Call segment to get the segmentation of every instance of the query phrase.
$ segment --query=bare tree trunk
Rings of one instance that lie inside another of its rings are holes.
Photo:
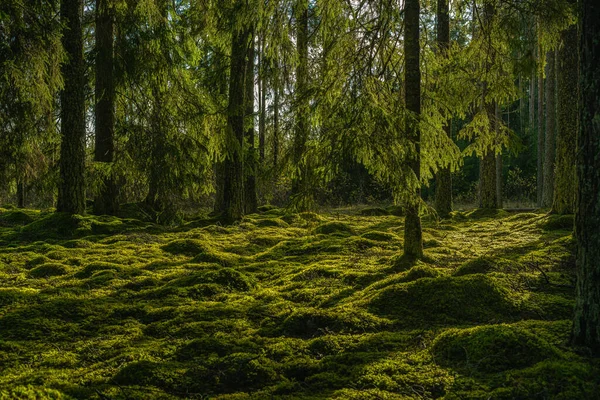
[[[246,147],[244,175],[245,179],[244,184],[244,206],[246,215],[257,212],[256,173],[257,166],[256,161],[254,110],[254,92],[255,76],[254,72],[255,60],[255,48],[254,33],[252,33],[249,46],[247,50],[247,55],[245,73],[245,113],[244,117],[245,123],[245,138],[244,142]]]
[[[600,212],[600,138],[600,94],[600,27],[600,9],[595,0],[581,0],[580,58],[581,92],[580,99],[581,109],[579,114],[580,126],[577,143],[577,175],[578,189],[575,231],[577,242],[577,297],[572,338],[574,344],[589,347],[595,356],[600,355],[600,248]]]
[[[543,180],[544,170],[543,166],[544,158],[544,90],[543,63],[544,65],[543,54],[540,43],[538,46],[538,97],[537,140],[537,203],[538,207],[542,207],[543,197],[543,186],[544,178]]]
[[[85,183],[84,179],[85,157],[85,67],[83,57],[83,37],[82,22],[83,0],[61,0],[60,15],[65,31],[62,37],[63,46],[67,55],[67,60],[62,67],[64,87],[60,94],[61,135],[60,180],[58,194],[57,211],[78,214],[85,214]]]
[[[406,208],[406,213],[404,235],[404,255],[411,258],[421,258],[423,254],[422,231],[419,210],[421,193],[419,188],[420,182],[420,145],[421,135],[418,123],[421,111],[421,87],[419,26],[420,10],[419,0],[405,0],[405,38],[404,43],[405,65],[405,88],[406,108],[411,114],[406,120],[406,131],[410,141],[415,146],[415,152],[409,159],[409,164],[415,176],[417,188]]]
[[[452,176],[449,168],[442,168],[436,175],[436,182],[435,205],[438,215],[443,218],[448,217],[452,210]],[[439,52],[446,52],[450,45],[449,8],[449,4],[448,0],[437,0],[437,43]],[[444,125],[444,131],[446,135],[451,136],[451,124]]]
[[[543,167],[544,171],[543,188],[542,207],[551,207],[554,195],[554,174],[556,147],[555,136],[556,107],[555,96],[556,92],[555,90],[556,86],[555,51],[552,50],[547,53],[546,84],[546,133],[544,153],[544,163]]]

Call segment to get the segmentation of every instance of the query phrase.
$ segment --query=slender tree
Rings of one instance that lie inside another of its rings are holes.
[[[292,195],[306,194],[306,168],[302,164],[309,132],[308,109],[308,95],[307,91],[308,77],[308,20],[309,4],[308,0],[298,0],[296,6],[296,26],[297,36],[296,40],[298,63],[296,70],[296,113],[295,130],[293,144],[293,167],[297,170],[292,180]]]
[[[556,87],[555,50],[550,50],[547,54],[546,77],[546,121],[544,155],[543,174],[543,184],[542,207],[551,207],[554,194],[554,174],[556,147],[555,126],[556,128],[556,100],[555,102]]]
[[[406,103],[406,108],[409,114],[406,119],[406,124],[405,128],[410,142],[414,147],[414,152],[410,155],[409,165],[415,176],[417,188],[407,203],[404,233],[404,255],[413,258],[421,258],[423,254],[422,231],[419,212],[420,204],[420,170],[421,166],[420,153],[421,137],[419,124],[421,109],[421,88],[419,23],[420,9],[419,0],[405,0],[405,32],[404,37],[405,67],[405,76],[404,83]]]
[[[60,95],[61,139],[60,162],[60,180],[58,194],[57,211],[78,214],[85,214],[85,184],[84,179],[85,157],[85,67],[83,57],[83,35],[82,24],[83,0],[61,0],[60,14],[64,27],[62,42],[68,59],[63,65],[62,69],[64,82],[64,87]]]
[[[452,209],[452,179],[450,169],[447,167],[441,169],[436,175],[436,182],[435,205],[437,213],[441,217],[448,217]],[[437,40],[438,50],[442,53],[447,53],[450,43],[450,29],[449,6],[448,0],[437,0]],[[451,126],[449,123],[444,126],[444,131],[446,135],[451,136]]]
[[[579,75],[578,71],[577,34],[577,26],[573,24],[561,34],[561,46],[558,53],[557,66],[557,119],[556,160],[553,211],[560,214],[570,214],[574,212],[576,187],[575,182],[576,137],[578,128],[578,118],[577,99]]]
[[[589,347],[594,355],[600,355],[600,245],[600,174],[600,123],[600,68],[600,8],[594,0],[581,0],[580,75],[581,89],[580,100],[581,108],[579,114],[580,126],[578,131],[577,150],[577,175],[578,189],[575,234],[577,241],[577,296],[572,337],[574,344]]]
[[[252,32],[250,42],[247,49],[247,54],[245,70],[245,95],[244,99],[245,105],[244,123],[245,127],[245,136],[244,141],[245,155],[244,178],[244,205],[245,213],[249,214],[257,212],[256,173],[257,168],[256,159],[255,139],[254,108],[254,97],[255,75],[254,71],[255,55],[254,32]]]
[[[543,176],[544,170],[543,166],[544,160],[544,82],[543,63],[544,65],[543,52],[541,44],[541,33],[539,32],[538,33],[537,63],[538,81],[538,96],[537,119],[537,174],[536,183],[537,193],[536,200],[538,207],[542,207],[543,195]],[[540,30],[538,23],[538,31]]]
[[[96,0],[96,32],[95,96],[96,100],[95,115],[95,161],[110,165],[114,160],[115,95],[114,66],[114,20],[113,10],[109,0]],[[118,208],[116,183],[111,171],[103,180],[101,189],[94,201],[94,214],[115,214]]]

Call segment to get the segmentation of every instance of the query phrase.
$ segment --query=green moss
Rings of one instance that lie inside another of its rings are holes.
[[[360,235],[364,238],[376,241],[385,242],[399,242],[400,240],[398,236],[394,234],[386,232],[375,231],[371,231]]]
[[[495,263],[491,258],[487,257],[480,257],[466,262],[459,266],[454,273],[455,276],[459,276],[475,274],[483,274],[487,273],[491,271],[495,268]]]
[[[416,265],[401,276],[401,282],[410,282],[415,281],[419,279],[426,278],[434,278],[438,277],[442,275],[438,270],[428,265],[424,264]]]
[[[0,398],[5,399],[31,399],[66,400],[73,398],[57,390],[45,387],[42,387],[29,385],[27,386],[17,386],[13,388],[0,390]]]
[[[281,329],[285,335],[303,337],[313,337],[322,335],[332,332],[362,332],[375,330],[385,326],[389,322],[384,319],[375,316],[361,310],[350,310],[342,308],[325,310],[314,308],[305,308],[295,311],[282,322]]]
[[[70,237],[81,234],[91,233],[91,228],[83,223],[84,220],[82,216],[68,214],[55,212],[42,217],[21,228],[20,235],[30,240],[37,239],[60,238]]]
[[[364,216],[385,216],[390,215],[390,211],[380,207],[373,207],[371,208],[365,208],[359,211],[359,215]]]
[[[347,224],[342,222],[330,222],[319,225],[315,230],[315,233],[320,234],[328,235],[335,234],[341,234],[343,235],[354,234],[354,230]]]
[[[288,226],[290,226],[286,222],[279,218],[273,218],[271,219],[263,219],[256,222],[256,226],[261,227],[279,227],[284,228]]]
[[[34,268],[29,271],[30,276],[36,278],[44,278],[69,274],[70,270],[67,266],[63,264],[50,262],[51,263],[42,264]]]
[[[103,262],[97,261],[99,262],[93,262],[88,264],[81,270],[74,275],[78,278],[89,278],[95,273],[99,271],[106,271],[110,270],[116,272],[121,272],[123,269],[123,267],[117,264],[107,262]]]
[[[388,211],[390,215],[397,216],[399,217],[404,216],[404,207],[399,205],[393,205],[386,207],[386,211]]]
[[[512,320],[516,319],[520,311],[519,303],[510,295],[509,291],[495,280],[485,275],[471,275],[462,277],[444,277],[420,279],[414,282],[392,285],[381,290],[369,301],[369,308],[375,313],[396,318],[402,324],[413,326],[419,326],[435,324],[447,324],[461,322],[487,322],[495,320]]]
[[[541,223],[542,228],[547,231],[563,230],[568,231],[572,231],[574,228],[574,215],[550,215],[546,220]]]
[[[29,214],[23,211],[19,210],[13,210],[0,213],[0,226],[6,226],[10,227],[26,225],[33,222],[34,218]]]
[[[530,366],[549,358],[561,358],[558,350],[538,336],[519,326],[502,324],[482,326],[468,329],[449,329],[437,337],[432,344],[432,351],[438,363],[460,366],[482,372],[495,372]]]
[[[169,242],[165,245],[161,246],[161,249],[169,253],[176,255],[194,256],[200,253],[203,253],[207,251],[207,247],[204,243],[199,240],[193,239],[180,239]]]

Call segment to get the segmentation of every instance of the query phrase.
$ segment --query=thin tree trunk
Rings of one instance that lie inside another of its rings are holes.
[[[17,207],[20,208],[25,208],[26,186],[25,180],[20,173],[17,179]]]
[[[85,157],[85,67],[83,57],[83,37],[82,22],[83,0],[61,0],[60,15],[64,28],[62,39],[63,46],[67,55],[67,60],[62,67],[64,87],[60,94],[61,112],[61,145],[60,168],[60,180],[58,194],[57,211],[78,214],[85,214],[85,183],[84,179]]]
[[[556,84],[555,55],[555,51],[552,50],[547,53],[546,84],[546,129],[544,153],[544,163],[543,167],[544,171],[543,188],[542,207],[551,207],[554,195],[554,174],[556,147],[555,136],[556,108],[555,93]]]
[[[279,62],[277,59],[275,67],[273,87],[274,96],[273,113],[273,167],[276,169],[279,161],[279,138],[280,134],[279,119],[280,109],[279,111],[280,103],[280,90],[281,92],[280,84],[281,86],[279,75],[280,75]]]
[[[600,55],[600,9],[595,0],[581,0],[580,69],[581,80],[580,111],[579,115],[580,125],[577,144],[577,175],[578,189],[575,231],[577,242],[577,297],[572,338],[574,344],[589,347],[595,356],[600,355],[600,245],[600,212],[600,156],[600,114]]]
[[[296,126],[293,147],[293,165],[296,169],[296,173],[292,178],[292,195],[297,195],[301,193],[306,196],[306,167],[303,163],[302,159],[304,155],[309,128],[308,121],[307,85],[308,79],[308,0],[298,0],[297,5],[297,42],[298,64],[296,72]],[[298,206],[304,207],[303,203]]]
[[[538,106],[537,110],[538,114],[537,123],[537,196],[537,203],[538,207],[542,207],[543,191],[543,175],[544,171],[543,167],[544,157],[544,90],[543,63],[544,65],[543,54],[540,43],[538,46]]]
[[[261,34],[261,50],[259,62],[260,74],[259,73],[260,93],[260,103],[259,126],[259,153],[261,162],[264,162],[265,158],[266,111],[266,101],[267,87],[265,55],[265,35]]]
[[[114,160],[114,144],[115,104],[114,61],[114,32],[113,13],[108,0],[96,0],[96,77],[95,96],[96,100],[95,115],[95,161],[111,165]],[[102,186],[94,201],[94,214],[105,214],[113,215],[118,211],[117,190],[113,173],[111,172],[103,180]]]
[[[503,208],[503,158],[502,153],[496,155],[496,190],[497,208]],[[496,133],[497,137],[499,132],[500,116],[500,108],[496,103],[495,108],[495,118],[494,129]],[[510,115],[510,109],[509,111],[509,117]]]
[[[560,214],[572,214],[575,208],[576,178],[575,174],[576,156],[575,152],[578,127],[578,112],[577,103],[579,74],[578,69],[577,36],[577,28],[575,24],[562,33],[562,43],[557,62],[557,96],[558,100],[557,115],[557,149],[555,173],[555,181],[553,211]]]
[[[409,164],[415,176],[416,190],[406,208],[406,213],[404,235],[404,255],[411,258],[421,258],[423,254],[422,231],[419,210],[421,200],[420,181],[420,144],[421,136],[419,126],[419,122],[421,110],[421,87],[419,26],[420,10],[419,0],[405,0],[405,38],[404,43],[405,65],[405,80],[404,78],[406,107],[410,114],[406,119],[406,124],[405,128],[410,141],[415,146],[415,152],[409,159]]]
[[[254,91],[255,77],[254,70],[255,52],[254,35],[252,32],[247,52],[245,75],[245,113],[244,117],[245,123],[245,128],[246,164],[244,170],[244,189],[245,193],[244,198],[245,203],[244,206],[246,215],[257,212],[256,173],[256,159],[254,119]]]
[[[443,218],[448,217],[452,210],[452,180],[451,173],[449,168],[442,168],[436,175],[436,182],[435,205],[438,215]],[[437,0],[437,40],[438,50],[445,54],[450,45],[449,10],[449,4],[448,0]],[[451,136],[451,124],[449,123],[444,126],[444,131],[446,135]]]

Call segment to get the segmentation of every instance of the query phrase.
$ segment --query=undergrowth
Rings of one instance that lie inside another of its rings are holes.
[[[403,219],[401,210],[376,208],[319,214],[312,213],[292,214],[274,207],[263,207],[259,214],[249,215],[239,225],[223,226],[211,220],[188,221],[180,227],[166,228],[133,218],[74,216],[29,210],[0,209],[0,398],[99,399],[268,399],[600,399],[598,363],[567,347],[574,296],[572,218],[501,212],[454,213],[451,220],[424,222],[425,259],[421,261],[402,259]]]

